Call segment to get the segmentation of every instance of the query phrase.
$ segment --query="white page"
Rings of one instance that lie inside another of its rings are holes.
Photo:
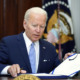
[[[59,76],[61,75],[56,75],[44,73],[38,73],[34,74],[30,74],[30,75],[39,76]],[[25,74],[21,74],[19,75],[23,75]]]
[[[80,54],[73,54],[73,55],[69,57],[64,61],[57,67],[55,69],[53,72],[50,72],[54,75],[61,75],[72,76],[80,70]]]

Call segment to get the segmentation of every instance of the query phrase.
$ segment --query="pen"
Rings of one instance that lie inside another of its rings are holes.
[[[21,70],[23,70],[23,68],[20,68],[20,73],[17,74],[17,76],[21,75]]]
[[[69,57],[69,61],[74,60],[79,55],[75,53]],[[74,56],[74,58],[70,58],[71,57]],[[75,55],[75,56],[74,55]]]
[[[22,68],[20,68],[20,73],[21,71],[22,70],[24,69]]]

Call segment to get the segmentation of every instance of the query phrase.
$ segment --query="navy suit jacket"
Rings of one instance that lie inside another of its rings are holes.
[[[10,36],[4,37],[0,42],[0,73],[3,69],[3,68],[7,66],[7,65],[18,64],[20,65],[20,67],[27,71],[29,73],[31,73],[32,72],[30,64],[28,55],[26,47],[23,36],[23,33],[19,33],[21,34]],[[39,41],[40,45],[39,62],[37,73],[48,73],[54,69],[54,68],[60,64],[60,62],[56,53],[55,48],[52,44],[44,40],[40,39]]]

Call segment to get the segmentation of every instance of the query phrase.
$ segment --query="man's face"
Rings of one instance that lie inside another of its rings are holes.
[[[34,42],[40,39],[44,31],[46,23],[46,16],[42,14],[39,14],[35,13],[37,14],[33,13],[32,14],[31,13],[28,21],[26,21],[24,20],[23,24],[26,34],[31,41]]]

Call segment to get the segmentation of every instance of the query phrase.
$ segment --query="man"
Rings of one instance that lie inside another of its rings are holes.
[[[36,73],[47,73],[51,72],[54,68],[60,64],[60,62],[56,53],[55,48],[53,45],[48,42],[44,40],[40,39],[44,31],[47,19],[47,13],[42,9],[38,7],[33,7],[35,8],[32,8],[26,11],[24,18],[23,25],[23,26],[25,30],[25,32],[21,33],[20,34],[11,36],[5,37],[1,40],[0,47],[0,73],[3,74],[8,74],[8,73],[12,75],[14,77],[16,77],[18,73],[32,73],[31,65],[29,57],[29,53],[31,44],[34,42],[35,45],[33,46],[35,47],[36,59],[35,66],[36,64]],[[22,67],[22,71],[21,69]]]

